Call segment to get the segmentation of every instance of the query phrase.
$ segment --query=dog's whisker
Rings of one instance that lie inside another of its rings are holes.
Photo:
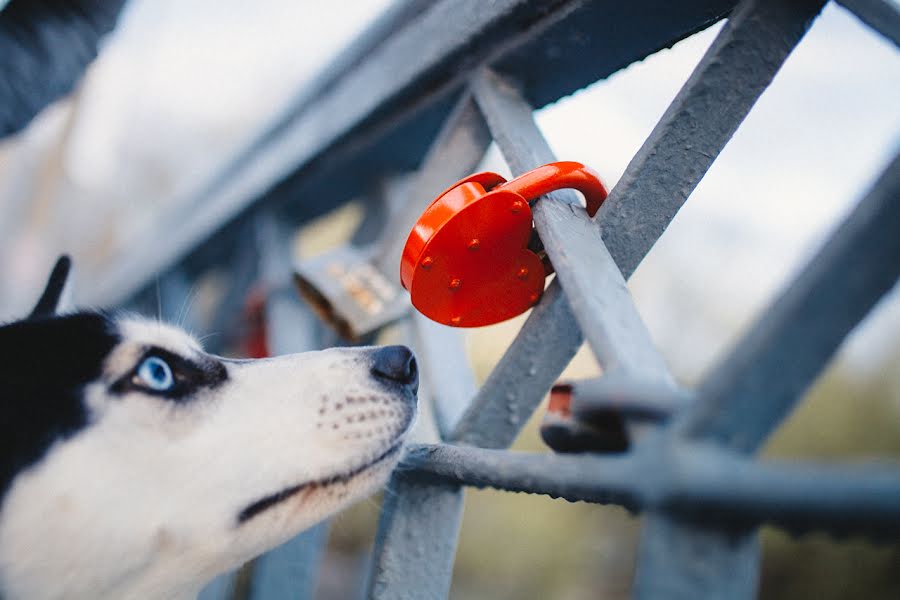
[[[155,279],[155,285],[157,301],[157,322],[162,322],[162,307],[161,292],[160,279],[158,275]]]
[[[175,322],[179,327],[183,327],[189,315],[193,305],[194,300],[197,294],[196,288],[197,284],[195,281],[190,287],[186,296],[182,303]]]
[[[186,323],[191,313],[194,303],[196,299],[199,295],[199,291],[196,281],[191,287],[189,293],[190,299],[184,315],[182,324]]]
[[[383,489],[384,495],[387,496],[389,495],[393,497],[397,497],[398,496],[398,492],[392,488],[392,487],[389,482]]]
[[[221,331],[215,331],[202,336],[197,339],[198,343],[202,344],[205,340],[209,339],[218,335],[222,335],[224,333]]]

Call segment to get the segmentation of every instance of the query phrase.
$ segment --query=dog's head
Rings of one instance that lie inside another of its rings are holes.
[[[404,347],[333,349],[261,360],[230,360],[205,353],[196,341],[179,329],[152,321],[87,312],[56,316],[52,309],[62,285],[53,279],[32,317],[0,328],[0,591],[11,597],[156,597],[195,593],[206,580],[278,544],[384,484],[398,457],[415,412],[417,376],[414,356]]]

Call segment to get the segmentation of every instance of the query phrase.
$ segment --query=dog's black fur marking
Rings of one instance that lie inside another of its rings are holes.
[[[122,394],[135,391],[177,401],[183,401],[188,399],[196,392],[204,388],[214,388],[228,380],[228,372],[222,363],[212,359],[206,359],[201,362],[185,358],[160,347],[149,347],[131,370],[119,379],[110,387],[110,391],[115,394]],[[141,362],[151,356],[156,356],[165,361],[171,369],[176,383],[173,388],[166,390],[155,390],[142,385],[137,377],[137,371]]]
[[[52,315],[57,313],[62,295],[64,291],[71,270],[72,262],[69,256],[62,254],[58,259],[52,271],[45,288],[30,316],[32,318]]]
[[[17,473],[38,461],[56,440],[72,436],[87,424],[87,414],[82,399],[83,388],[88,383],[98,379],[105,358],[120,340],[108,318],[98,313],[78,313],[66,316],[34,318],[16,322],[0,327],[0,503]]]

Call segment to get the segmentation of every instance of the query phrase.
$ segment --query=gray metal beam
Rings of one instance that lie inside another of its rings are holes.
[[[370,575],[367,598],[381,600],[441,600],[448,597],[463,507],[463,491],[459,485],[425,479],[395,471],[386,493],[373,554],[373,569]]]
[[[841,535],[862,534],[876,540],[900,537],[900,467],[883,463],[824,464],[777,461],[758,462],[707,446],[679,446],[663,456],[653,451],[613,456],[514,452],[447,445],[421,445],[409,447],[399,468],[453,484],[545,495],[568,500],[620,505],[633,510],[653,510],[676,514],[702,529],[741,530],[763,523],[772,523],[797,534],[815,529]]]
[[[509,347],[481,387],[461,418],[449,439],[455,442],[488,448],[505,448],[511,444],[559,375],[572,359],[582,342],[582,335],[559,283],[554,281],[547,289],[539,303],[533,310]]]
[[[862,22],[892,42],[900,48],[900,6],[895,0],[836,0],[844,7],[851,12]]]
[[[664,362],[654,347],[629,295],[623,279],[583,210],[572,205],[578,203],[572,192],[555,192],[551,202],[541,201],[534,207],[535,222],[558,273],[558,281],[553,282],[479,392],[450,439],[483,447],[500,448],[509,445],[581,344],[583,331],[604,368],[632,374],[668,385],[671,380]],[[530,106],[520,94],[494,73],[483,71],[473,79],[473,90],[495,138],[515,174],[555,160],[548,146],[534,123]],[[602,276],[602,284],[595,283],[598,271]],[[559,286],[559,280],[566,286],[566,295]],[[576,302],[577,311],[572,310],[570,302]]]
[[[153,276],[196,254],[224,247],[223,236],[235,233],[226,227],[252,208],[290,205],[292,213],[308,219],[364,191],[372,179],[386,172],[400,172],[417,167],[433,133],[450,111],[452,97],[462,89],[470,72],[480,64],[493,63],[524,82],[527,100],[540,107],[672,44],[724,16],[735,3],[731,0],[685,0],[674,10],[666,0],[632,2],[560,0],[550,3],[539,0],[445,0],[431,4],[422,12],[397,10],[396,23],[378,23],[380,34],[358,48],[356,56],[346,56],[336,63],[337,72],[316,78],[318,88],[303,92],[290,109],[205,183],[174,204],[179,207],[162,226],[167,229],[167,244],[159,245],[153,233],[133,244],[81,299],[89,305],[120,304],[150,282]]]
[[[701,179],[809,27],[823,5],[820,0],[781,2],[777,0],[744,0],[729,19],[632,161],[597,216],[605,243],[626,279],[631,275]],[[710,532],[658,513],[649,514],[642,529],[634,593],[640,598],[694,599],[700,597],[753,598],[759,557],[757,536],[752,531]]]
[[[421,477],[466,486],[545,495],[568,500],[605,504],[617,504],[635,510],[646,505],[647,488],[656,472],[641,474],[641,460],[633,454],[614,456],[591,454],[566,454],[523,452],[440,444],[432,445],[425,444],[408,446],[398,470],[404,472],[417,472]]]
[[[574,195],[556,192],[553,202],[539,201],[534,208],[535,224],[573,306],[575,314],[596,356],[607,371],[616,371],[648,381],[672,385],[671,378],[631,300],[622,275],[584,211],[573,206]],[[733,535],[719,531],[702,532],[664,515],[650,514],[645,532],[636,588],[639,597],[659,597],[657,586],[664,584],[668,591],[679,590],[687,595],[690,589],[707,591],[710,597],[748,597],[753,595],[758,556],[757,543],[752,531]],[[553,160],[553,155],[534,123],[530,108],[513,88],[488,72],[474,80],[473,91],[495,137],[515,174]],[[663,538],[697,553],[716,556],[728,569],[696,572],[693,563],[664,552]],[[744,573],[747,577],[735,577],[735,572]],[[520,383],[512,392],[522,388]]]
[[[689,437],[713,441],[741,452],[754,452],[773,429],[787,416],[806,389],[833,355],[845,337],[887,291],[895,285],[900,274],[900,157],[898,153],[852,213],[838,228],[817,254],[736,346],[698,391],[699,402],[674,424],[679,432]]]
[[[534,223],[583,333],[605,373],[618,372],[666,384],[672,381],[665,362],[653,343],[628,291],[626,283],[587,214],[579,205],[573,190],[561,190],[549,194],[533,205]],[[534,120],[532,108],[513,85],[485,69],[473,79],[472,89],[479,106],[484,113],[492,134],[515,176],[542,165],[557,160]]]
[[[633,597],[646,600],[679,599],[752,600],[756,598],[759,567],[760,545],[755,529],[708,527],[693,521],[686,521],[658,511],[652,511],[643,517],[634,580]]]
[[[823,4],[823,0],[755,0],[743,2],[727,22],[627,168],[597,216],[607,247],[627,279],[658,239],[774,77],[787,57],[803,36]]]

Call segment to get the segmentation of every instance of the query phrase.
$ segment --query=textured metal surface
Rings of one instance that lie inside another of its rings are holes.
[[[574,193],[562,191],[550,194],[551,201],[539,201],[534,209],[535,224],[571,301],[560,291],[559,281],[554,281],[482,388],[462,420],[452,439],[463,443],[496,448],[508,446],[581,344],[584,330],[598,359],[607,369],[638,373],[649,379],[669,383],[670,377],[631,301],[625,283],[584,211],[578,208]],[[555,159],[533,120],[531,108],[517,90],[491,71],[482,71],[473,79],[473,90],[495,138],[515,175]],[[571,310],[572,301],[578,310]]]
[[[845,337],[885,293],[895,285],[900,274],[900,158],[898,154],[853,212],[838,228],[824,246],[700,388],[699,401],[678,425],[682,433],[690,437],[710,440],[742,452],[754,452],[780,421],[786,417],[805,390],[824,367]]]
[[[463,507],[463,492],[460,485],[430,481],[396,471],[386,494],[373,554],[373,569],[370,575],[368,597],[380,600],[406,599],[411,600],[438,600],[448,596],[455,553]]]
[[[534,308],[512,343],[490,374],[460,419],[449,439],[454,442],[489,448],[503,448],[508,447],[545,396],[550,387],[575,354],[582,342],[580,330],[558,282],[554,281],[547,289],[538,305]]]
[[[900,47],[900,5],[894,0],[838,0],[838,2],[853,13],[865,24]]]
[[[633,597],[650,600],[682,598],[687,599],[700,598],[730,600],[750,600],[756,597],[760,557],[759,538],[752,529],[709,527],[696,523],[690,523],[659,512],[650,512],[643,519],[635,571]]]
[[[638,313],[622,276],[587,214],[578,204],[573,191],[562,190],[547,195],[544,199],[537,201],[533,209],[535,226],[554,267],[582,331],[605,372],[639,373],[642,378],[666,383],[671,380],[664,360],[652,342],[648,331]],[[483,71],[473,80],[473,90],[479,105],[484,112],[493,136],[515,176],[556,159],[533,119],[532,109],[512,85],[488,71]]]
[[[635,510],[658,510],[700,523],[706,528],[737,529],[770,522],[797,534],[816,529],[840,535],[855,533],[877,540],[900,537],[900,467],[883,463],[813,464],[782,461],[758,462],[708,447],[683,445],[663,455],[651,450],[615,456],[528,453],[443,445],[410,446],[400,468],[421,473],[424,478],[435,477],[447,483],[545,495],[569,500],[604,504],[613,503]]]
[[[761,0],[743,3],[730,18],[633,159],[601,209],[597,219],[610,252],[626,278],[630,276],[665,229],[774,77],[791,51],[801,39],[823,3],[819,0],[799,0],[795,2],[783,2],[779,0]]]
[[[522,452],[451,445],[413,445],[408,448],[399,468],[401,472],[419,473],[423,478],[431,477],[451,484],[537,494],[543,494],[572,501],[583,501],[602,504],[613,503],[637,509],[646,503],[647,488],[652,484],[652,477],[642,478],[640,459],[631,454],[618,456],[574,455]]]
[[[254,561],[248,595],[250,600],[278,600],[288,598],[312,598],[315,589],[316,579],[327,539],[329,527],[327,523],[320,523]]]

